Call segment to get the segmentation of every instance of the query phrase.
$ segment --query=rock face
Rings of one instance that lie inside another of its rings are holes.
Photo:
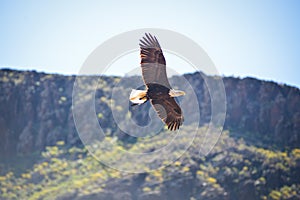
[[[68,144],[80,144],[80,140],[76,132],[72,112],[72,93],[75,76],[65,76],[25,71],[18,71],[3,69],[0,72],[0,152],[1,156],[9,156],[19,154],[27,154],[36,151],[42,150],[47,146],[52,145],[61,140]],[[225,77],[223,80],[226,92],[227,108],[225,126],[224,128],[238,132],[241,137],[252,134],[279,147],[289,146],[290,147],[300,147],[300,92],[298,88],[282,85],[272,82],[263,81],[252,78],[238,79],[240,78]],[[119,131],[116,125],[113,121],[113,117],[110,110],[109,101],[112,89],[118,82],[118,77],[104,77],[100,83],[95,82],[91,83],[87,81],[85,86],[96,84],[97,86],[95,97],[102,100],[96,102],[96,110],[101,111],[98,115],[100,123],[106,130],[112,133]],[[200,73],[183,75],[193,88],[197,96],[201,113],[201,124],[209,122],[211,112],[210,101],[210,95],[203,80],[204,74]],[[142,124],[146,117],[141,113],[133,113],[133,117]],[[180,82],[176,76],[171,79],[172,86],[180,88]],[[193,107],[185,111],[185,115],[193,115]],[[124,79],[129,84],[135,77],[129,77]],[[128,93],[123,93],[125,99]]]
[[[230,128],[252,133],[258,133],[261,138],[265,138],[277,145],[282,147],[284,146],[299,147],[300,143],[299,134],[300,126],[300,93],[298,88],[291,87],[284,85],[280,85],[276,83],[263,81],[251,78],[240,79],[230,78],[224,78],[224,82],[226,90],[227,100],[227,109],[226,126]]]
[[[59,140],[67,140],[70,144],[75,135],[75,130],[72,122],[71,101],[71,97],[74,77],[67,77],[56,75],[49,75],[41,73],[31,72],[20,72],[8,70],[1,70],[0,75],[1,79],[0,88],[0,111],[2,114],[0,117],[0,136],[3,138],[0,142],[0,153],[9,156],[17,153],[24,154],[43,149],[47,145],[55,144]]]

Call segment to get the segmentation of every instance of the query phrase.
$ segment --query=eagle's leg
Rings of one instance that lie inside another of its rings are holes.
[[[147,96],[143,96],[145,97],[139,98],[139,100],[144,102],[140,103],[134,103],[130,105],[132,106],[141,105],[145,103],[149,100]]]

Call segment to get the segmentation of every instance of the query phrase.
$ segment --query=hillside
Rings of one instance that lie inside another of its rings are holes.
[[[128,165],[135,165],[146,170],[141,174],[128,173],[107,167],[99,162],[84,148],[65,148],[63,142],[58,142],[56,146],[47,147],[47,151],[42,153],[43,157],[40,162],[20,175],[14,175],[11,171],[0,178],[1,193],[2,199],[74,199],[78,200],[89,199],[173,199],[177,200],[186,199],[243,199],[247,200],[260,199],[300,199],[300,186],[299,182],[300,172],[300,149],[294,149],[290,151],[274,151],[245,144],[244,140],[235,140],[229,137],[228,132],[223,134],[218,144],[207,157],[199,157],[197,144],[201,137],[196,138],[192,146],[176,161],[157,170],[153,170],[145,166],[134,163],[130,160],[126,160],[119,163],[119,168]],[[127,151],[133,151],[137,149],[148,151],[161,145],[161,141],[154,140],[149,145],[134,145],[127,147]],[[114,150],[105,155],[105,159],[116,158],[122,160],[122,156],[118,153],[117,149],[124,149],[123,145],[119,143],[114,146]],[[183,128],[181,140],[176,140],[177,146],[189,137],[189,128]],[[154,164],[160,162],[160,158],[153,160]],[[96,154],[102,154],[99,150]],[[163,143],[167,143],[166,139]]]
[[[186,141],[193,141],[188,150],[183,152],[180,148],[169,153],[171,157],[183,153],[180,159],[165,163],[163,167],[158,169],[132,162],[119,153],[119,150],[138,152],[155,152],[160,146],[168,144],[169,132],[164,130],[159,134],[162,138],[145,139],[142,144],[138,138],[126,135],[115,122],[113,112],[124,114],[125,110],[112,96],[113,91],[117,91],[119,100],[128,101],[128,95],[136,82],[142,83],[140,77],[108,77],[84,76],[80,77],[80,86],[86,90],[87,94],[82,93],[80,99],[83,103],[91,98],[88,94],[95,87],[95,111],[99,122],[109,141],[114,141],[111,151],[104,153],[98,149],[93,155],[103,156],[104,161],[113,158],[119,161],[118,166],[125,169],[129,166],[135,165],[139,169],[143,169],[144,173],[134,174],[109,168],[97,161],[82,144],[75,129],[72,110],[72,94],[75,76],[66,76],[25,71],[2,69],[0,73],[0,112],[4,114],[0,115],[0,181],[0,199],[176,199],[300,199],[300,92],[298,88],[250,78],[241,79],[230,77],[223,77],[226,94],[226,114],[224,132],[213,150],[206,157],[199,155],[199,147],[211,116],[211,100],[205,82],[220,78],[207,76],[201,73],[188,74],[171,78],[171,84],[176,88],[184,89],[184,79],[188,82],[195,92],[199,105],[201,116],[198,122],[201,128],[195,140],[190,140],[193,129],[193,119],[197,120],[194,107],[187,105],[184,114],[189,117],[182,128],[178,139],[174,142],[175,146],[182,147]],[[147,124],[149,120],[148,111],[151,104],[144,104],[141,109],[130,108],[130,114],[119,123],[130,127],[127,122],[130,117],[138,124]],[[159,165],[165,161],[163,157],[158,157],[150,162]],[[141,162],[147,161],[147,157],[141,157]],[[189,94],[183,98],[190,99]]]
[[[53,74],[48,74],[26,71],[0,70],[0,112],[5,114],[0,117],[0,137],[4,139],[0,140],[0,151],[3,156],[8,155],[25,154],[43,150],[47,146],[53,145],[59,140],[71,145],[80,143],[79,139],[75,130],[73,116],[71,111],[72,99],[72,92],[75,76],[64,76]],[[225,129],[230,130],[242,137],[251,137],[254,133],[263,143],[267,142],[270,145],[281,147],[300,147],[300,93],[298,88],[277,84],[273,82],[262,81],[252,78],[238,79],[240,78],[223,77],[226,92],[227,108],[225,124]],[[96,97],[96,106],[97,112],[101,112],[104,117],[99,119],[105,130],[114,133],[118,131],[111,112],[109,102],[113,88],[122,92],[122,98],[127,99],[131,89],[133,80],[141,81],[139,77],[123,78],[122,84],[118,84],[120,77],[105,77],[101,79],[86,77],[82,77],[84,86],[88,90],[97,84]],[[201,114],[200,125],[209,122],[211,113],[210,97],[203,79],[204,74],[197,73],[185,75],[185,79],[191,84],[197,96]],[[135,113],[137,121],[144,121],[143,110],[149,109],[150,105],[146,104],[141,113]],[[174,87],[180,88],[181,82],[180,77],[172,77],[171,82]],[[194,108],[185,111],[185,115],[193,115]]]

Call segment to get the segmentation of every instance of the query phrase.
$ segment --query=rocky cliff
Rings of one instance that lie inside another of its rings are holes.
[[[53,74],[38,73],[33,71],[16,71],[3,68],[0,72],[0,150],[1,156],[6,156],[18,154],[25,154],[43,150],[46,146],[53,145],[58,141],[64,140],[66,144],[81,144],[75,128],[72,111],[72,93],[75,76],[65,76]],[[227,105],[226,119],[224,128],[236,132],[237,136],[247,138],[251,141],[251,135],[261,139],[262,143],[266,142],[279,148],[290,147],[300,147],[300,92],[298,88],[250,78],[242,79],[224,76],[223,81],[225,86]],[[113,119],[109,102],[112,90],[116,86],[122,91],[127,91],[126,85],[119,85],[120,77],[104,77],[99,81],[89,81],[89,76],[82,77],[85,86],[88,90],[90,85],[97,85],[96,98],[96,108],[100,123],[106,131],[112,134],[119,131]],[[207,90],[203,77],[210,78],[201,73],[183,75],[193,88],[197,96],[202,117],[199,123],[204,124],[208,122],[211,113],[210,100],[210,95]],[[179,77],[173,77],[171,81],[173,86],[180,88]],[[141,123],[145,116],[140,113],[133,113],[134,118]],[[129,84],[138,77],[128,77],[121,79]],[[184,115],[192,115],[193,108],[186,110]],[[124,99],[129,94],[123,92]]]

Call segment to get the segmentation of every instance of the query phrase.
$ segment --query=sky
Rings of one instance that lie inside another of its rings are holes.
[[[78,74],[80,68],[91,52],[104,42],[116,35],[132,30],[144,28],[158,28],[171,30],[182,34],[193,40],[203,48],[214,63],[221,75],[240,77],[254,77],[265,80],[270,80],[294,86],[300,87],[300,61],[299,57],[300,47],[300,1],[294,0],[262,0],[244,1],[232,0],[220,1],[216,0],[206,1],[158,1],[154,0],[148,1],[106,1],[55,1],[35,1],[31,0],[23,1],[10,1],[0,0],[0,68],[8,68],[24,70],[35,70],[41,72],[68,74]],[[111,68],[109,74],[125,75],[130,68]],[[129,63],[138,58],[138,51],[124,60],[124,64],[136,67],[136,63],[131,65]],[[183,73],[191,72],[191,68],[180,68],[178,72]]]

